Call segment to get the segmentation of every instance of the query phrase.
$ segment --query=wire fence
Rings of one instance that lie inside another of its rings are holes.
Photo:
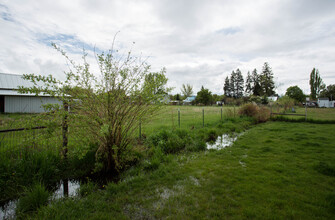
[[[148,122],[140,124],[139,133],[140,137],[143,134],[148,135],[160,128],[176,129],[174,128],[188,129],[205,127],[211,124],[219,122],[224,120],[227,118],[237,117],[238,113],[238,107],[208,107],[186,106],[180,107],[172,107],[166,108],[161,111]]]
[[[0,130],[0,157],[20,158],[25,151],[29,150],[30,152],[51,151],[55,153],[61,152],[63,142],[62,127],[60,125],[52,127],[46,127],[42,126],[27,128],[4,129]],[[139,135],[141,138],[142,134],[149,135],[160,128],[185,128],[204,127],[210,124],[224,119],[228,113],[232,116],[237,115],[237,108],[231,107],[231,108],[211,107],[197,107],[191,106],[189,107],[165,108],[156,115],[152,116],[151,120],[143,123],[139,122]],[[88,136],[86,128],[75,123],[73,124],[70,123],[68,136],[69,140],[69,149],[71,149],[85,145],[85,137]],[[135,138],[138,134],[134,134]]]
[[[140,137],[147,136],[159,129],[174,129],[178,128],[185,129],[189,129],[206,127],[210,125],[229,118],[233,118],[238,116],[238,107],[233,106],[227,107],[208,107],[186,106],[169,106],[164,108],[155,115],[152,116],[150,120],[138,121],[138,132],[133,133],[134,137]],[[48,150],[57,153],[61,152],[63,140],[62,128],[59,124],[58,127],[42,127],[42,126],[30,128],[6,129],[0,130],[0,158],[7,157],[20,158],[23,153],[28,150],[35,152],[39,152],[43,150]],[[282,106],[277,105],[271,107],[271,112],[274,117],[279,114],[284,114],[285,117],[299,117],[321,119],[335,119],[335,112],[331,109],[313,109],[305,108],[287,109]],[[90,138],[88,133],[88,129],[77,123],[69,124],[69,149],[82,148]]]
[[[61,141],[61,128],[52,129],[52,133],[48,128],[41,126],[38,127],[9,129],[0,130],[0,158],[6,157],[9,158],[21,158],[27,150],[33,153],[37,153],[43,150],[58,152]]]

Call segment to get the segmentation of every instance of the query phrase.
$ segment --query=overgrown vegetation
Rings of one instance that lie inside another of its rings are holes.
[[[335,152],[332,144],[335,140],[333,135],[334,125],[321,125],[305,123],[299,124],[280,122],[270,122],[258,125],[249,130],[231,147],[219,151],[199,152],[191,152],[179,154],[166,154],[158,148],[154,148],[151,158],[161,158],[159,165],[148,166],[144,163],[133,167],[122,175],[122,180],[118,183],[111,183],[106,186],[106,190],[91,191],[86,193],[85,199],[68,199],[56,202],[49,206],[43,206],[33,218],[47,219],[54,218],[75,218],[79,219],[96,218],[136,218],[140,219],[149,218],[195,218],[199,219],[210,218],[247,218],[264,219],[289,218],[298,219],[319,218],[330,219],[334,218],[334,195],[333,186],[335,182],[333,174],[335,164],[333,160]]]
[[[70,65],[70,71],[65,73],[66,79],[64,82],[57,80],[51,75],[47,77],[39,75],[29,74],[24,75],[24,78],[34,83],[34,86],[30,88],[20,88],[22,93],[35,93],[36,95],[43,93],[59,99],[63,104],[63,106],[48,104],[45,108],[54,112],[53,117],[59,117],[62,123],[63,139],[63,157],[67,157],[67,142],[68,123],[72,120],[85,129],[81,129],[83,132],[77,133],[87,142],[99,145],[96,151],[96,171],[111,175],[116,175],[125,167],[124,158],[130,151],[133,132],[136,130],[140,121],[144,122],[150,118],[160,107],[165,94],[170,90],[164,86],[168,81],[165,75],[165,68],[160,72],[154,73],[150,73],[150,66],[139,58],[133,56],[130,52],[124,57],[116,52],[113,47],[106,53],[95,54],[100,73],[93,73],[86,58],[87,54],[83,51],[83,64],[78,64],[68,57],[65,51],[53,44],[56,50],[62,54]],[[69,106],[74,114],[69,114]],[[86,154],[84,149],[81,154]]]
[[[239,114],[242,116],[246,116],[254,118],[255,121],[259,123],[268,121],[270,117],[270,111],[267,107],[263,106],[260,107],[255,104],[251,103],[247,103],[249,104],[245,104],[239,108]]]
[[[173,173],[175,169],[179,169],[186,161],[190,161],[194,157],[199,157],[206,148],[206,142],[215,141],[218,136],[225,133],[241,132],[251,127],[254,123],[261,122],[260,117],[263,113],[268,116],[269,110],[253,105],[246,105],[239,108],[224,108],[222,122],[220,118],[221,108],[205,107],[205,128],[202,123],[202,107],[182,107],[182,125],[179,130],[176,115],[177,111],[174,112],[175,118],[171,117],[171,111],[178,108],[170,106],[163,109],[159,118],[155,119],[149,124],[143,124],[143,133],[141,141],[133,136],[132,149],[123,159],[125,165],[120,176],[122,182],[100,186],[92,182],[84,183],[78,193],[79,197],[75,199],[81,202],[73,208],[80,208],[82,200],[79,198],[84,198],[93,206],[92,199],[106,203],[100,196],[107,200],[106,208],[110,205],[110,199],[120,195],[123,197],[130,190],[134,190],[133,196],[141,196],[142,185],[151,184],[155,187],[157,182],[150,182],[153,178],[160,181],[159,186],[165,182],[181,180],[185,174]],[[27,189],[32,189],[37,181],[51,191],[61,179],[84,177],[90,176],[95,167],[96,159],[95,154],[99,144],[93,144],[82,146],[70,144],[78,139],[69,139],[69,146],[68,158],[66,162],[54,151],[45,151],[41,148],[41,152],[33,151],[32,147],[21,160],[1,160],[0,184],[1,188],[1,199],[23,196],[27,194]],[[329,177],[333,177],[334,163],[327,161],[321,162],[317,161],[313,165],[313,170]],[[125,208],[120,208],[114,215],[121,217],[137,211],[123,211]],[[264,146],[260,152],[273,152],[272,146]],[[41,215],[53,216],[58,206],[50,208],[50,213]],[[127,204],[118,200],[116,206],[122,207]],[[243,145],[249,148],[255,147],[247,142]],[[326,196],[331,204],[332,198],[332,193]],[[72,207],[71,199],[63,202]],[[264,143],[274,143],[269,137]],[[282,129],[275,132],[282,137]],[[20,212],[24,219],[28,216],[24,212]],[[320,111],[329,112],[329,109],[315,109]],[[297,139],[291,138],[292,144],[296,144]],[[181,179],[175,180],[175,175],[181,175]],[[80,148],[84,148],[86,153],[82,154]],[[211,154],[216,155],[211,152],[206,151],[205,155]],[[310,126],[321,126],[316,124],[306,124]],[[244,158],[239,165],[244,166]],[[263,134],[266,129],[261,131],[255,129]],[[162,212],[159,216],[166,216]],[[227,160],[228,154],[223,160]],[[190,181],[196,181],[192,177]],[[136,195],[137,191],[141,195]],[[270,127],[270,129],[278,129]],[[105,212],[102,216],[106,216]]]

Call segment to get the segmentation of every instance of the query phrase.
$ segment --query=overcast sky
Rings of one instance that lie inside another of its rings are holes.
[[[51,42],[58,44],[75,60],[79,58],[83,46],[92,58],[94,46],[98,52],[110,49],[114,35],[119,31],[116,40],[116,47],[125,52],[132,48],[135,54],[147,57],[154,72],[166,67],[170,86],[175,87],[173,93],[180,93],[181,84],[193,84],[195,94],[203,86],[218,94],[223,94],[224,78],[239,67],[244,76],[255,68],[260,72],[264,62],[268,62],[274,73],[278,93],[283,94],[289,86],[298,85],[305,93],[309,93],[309,75],[314,66],[318,69],[323,80],[327,85],[335,83],[335,0],[202,0],[154,0],[142,1],[112,0],[108,1],[86,0],[43,0],[38,1],[28,0],[0,0],[0,72],[20,74],[28,73],[51,74],[62,79],[63,71],[67,70],[66,63],[63,57],[50,46]]]

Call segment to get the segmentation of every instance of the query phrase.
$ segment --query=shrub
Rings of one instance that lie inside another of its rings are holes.
[[[246,116],[254,118],[258,123],[261,122],[266,122],[270,117],[270,110],[266,107],[265,106],[259,107],[255,104],[251,103],[249,103],[240,107],[239,111],[239,115],[242,116]]]
[[[252,103],[247,103],[249,104],[246,104],[240,107],[239,111],[239,115],[243,116],[247,116],[250,117],[257,118],[257,116],[259,111],[259,107],[257,105]]]
[[[47,204],[50,194],[41,183],[37,183],[30,189],[26,190],[26,191],[23,196],[19,199],[16,210],[16,213],[19,214],[27,213],[35,211],[40,207]]]
[[[212,129],[208,131],[207,134],[206,142],[212,142],[216,141],[217,137],[218,136],[216,130],[214,129]]]
[[[257,116],[257,121],[260,122],[265,122],[269,120],[270,116],[270,111],[267,107],[263,106],[261,108],[260,106]]]
[[[207,146],[205,141],[200,139],[196,141],[195,141],[191,144],[186,147],[186,150],[191,152],[195,152],[202,151],[206,150]]]

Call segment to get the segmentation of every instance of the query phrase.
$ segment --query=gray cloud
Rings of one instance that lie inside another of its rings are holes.
[[[222,93],[224,78],[239,67],[244,75],[256,68],[260,72],[264,61],[269,62],[277,81],[279,94],[284,93],[287,87],[296,84],[308,93],[309,87],[308,83],[309,73],[316,66],[327,84],[335,83],[335,75],[333,69],[335,45],[335,0],[300,0],[296,1],[284,0],[271,1],[261,0],[249,1],[245,0],[229,1],[214,0],[210,1],[199,0],[163,1],[148,0],[144,1],[79,1],[27,1],[21,1],[8,1],[0,5],[0,22],[3,32],[0,36],[1,42],[5,42],[0,49],[0,72],[22,73],[33,72],[54,73],[60,76],[67,67],[64,60],[50,45],[51,41],[58,43],[63,49],[67,50],[70,56],[79,62],[82,46],[90,52],[90,59],[94,62],[92,51],[95,45],[100,51],[110,49],[114,35],[119,31],[116,40],[116,48],[125,52],[133,47],[134,54],[147,57],[155,72],[165,66],[168,71],[169,85],[176,87],[174,93],[180,92],[181,84],[186,83],[193,84],[196,92],[203,85],[216,93]]]

